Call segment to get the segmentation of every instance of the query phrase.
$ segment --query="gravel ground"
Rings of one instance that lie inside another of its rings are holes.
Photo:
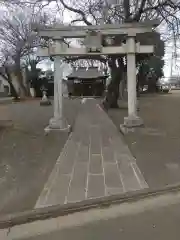
[[[66,141],[67,137],[67,133],[52,133],[47,136],[44,135],[44,127],[47,126],[49,120],[53,115],[53,106],[44,107],[40,107],[39,100],[34,100],[32,101],[28,101],[12,104],[1,104],[0,109],[0,120],[12,120],[12,126],[1,127],[0,130],[0,214],[4,214],[17,212],[34,208],[35,203],[60,153],[60,152]],[[71,100],[65,99],[64,106],[64,111],[69,123],[73,124],[76,115],[78,110],[79,100]],[[4,125],[5,121],[1,121],[0,124]]]
[[[31,209],[33,208],[40,193],[54,165],[67,138],[67,134],[63,133],[44,136],[44,129],[53,113],[52,106],[48,107],[39,107],[39,101],[27,101],[14,104],[0,104],[0,119],[6,120],[8,119],[12,120],[13,126],[4,128],[0,128],[0,214],[11,213]],[[180,113],[179,109],[180,103],[180,91],[175,91],[171,94],[142,96],[140,99],[140,110],[139,115],[144,119],[145,127],[138,130],[125,136],[125,140],[129,146],[133,154],[137,158],[137,163],[147,182],[150,188],[162,187],[180,182],[180,150],[179,146],[180,142]],[[64,103],[65,107],[64,110],[69,123],[72,124],[77,114],[79,102],[77,99],[71,100],[66,99]],[[118,110],[110,110],[109,115],[117,127],[122,123],[124,116],[127,116],[127,108],[122,108]]]
[[[144,119],[145,128],[141,128],[134,133],[130,133],[124,137],[129,146],[133,154],[137,158],[137,163],[147,182],[150,188],[160,188],[168,185],[180,183],[180,113],[179,109],[180,103],[180,91],[175,90],[168,94],[156,95],[145,95],[140,98],[140,110],[139,115]],[[123,123],[124,116],[127,116],[127,109],[112,110],[113,109],[109,111],[109,114],[116,126],[119,128],[119,125]]]

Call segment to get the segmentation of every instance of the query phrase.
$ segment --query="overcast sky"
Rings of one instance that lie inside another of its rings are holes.
[[[164,59],[165,60],[164,73],[165,77],[169,77],[170,75],[171,69],[172,51],[174,51],[173,44],[171,41],[170,43],[166,44],[166,51]],[[70,22],[74,19],[74,15],[73,13],[66,10],[63,12],[63,16],[60,17],[63,17],[65,23],[69,23]],[[175,75],[177,74],[178,76],[180,69],[180,60],[179,62],[178,59],[175,61],[173,61],[173,74]],[[55,6],[52,2],[47,9],[48,11],[49,9],[49,8],[56,14]],[[45,66],[46,64],[44,65],[45,69],[47,66],[49,69],[49,65]],[[1,8],[1,14],[4,9]],[[43,66],[42,63],[41,66]]]
[[[172,41],[171,43],[166,44],[166,47],[164,61],[165,59],[164,73],[165,77],[169,77],[170,75],[171,69],[172,51],[174,51],[173,45]],[[73,13],[69,12],[70,11],[65,10],[63,16],[64,22],[69,23],[72,19],[73,21],[74,17]],[[173,64],[173,75],[178,75],[180,72],[180,60],[179,62],[177,58],[176,62],[174,59]]]

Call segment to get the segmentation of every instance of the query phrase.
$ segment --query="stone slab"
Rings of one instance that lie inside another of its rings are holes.
[[[133,162],[132,164],[131,162],[132,169],[133,167],[134,172],[138,179],[140,185],[142,189],[148,188],[148,185],[143,176],[137,164],[135,163],[137,162]]]
[[[77,162],[89,162],[89,146],[86,146],[82,145],[82,144],[81,142],[77,156]]]
[[[93,154],[90,156],[90,160],[89,173],[92,174],[101,174],[103,173],[102,162],[102,156],[99,154]]]
[[[105,192],[104,177],[103,175],[91,175],[90,173],[88,180],[88,190],[87,197],[89,198],[93,198],[105,196]]]
[[[110,146],[106,146],[108,147],[102,147],[102,151],[103,159],[104,163],[115,163],[115,158],[113,148]]]
[[[37,209],[38,208],[42,208],[46,206],[46,201],[49,191],[49,189],[45,187],[44,188],[36,202],[35,208]]]
[[[60,174],[70,174],[72,173],[75,159],[75,155],[71,158],[65,158],[61,160],[63,161],[59,163],[59,168]]]
[[[68,202],[73,202],[77,201],[84,200],[86,196],[87,176],[88,170],[88,163],[83,163],[77,162],[75,166],[73,175],[71,181],[71,182],[67,199]]]
[[[84,130],[84,132],[82,136],[81,137],[81,145],[85,146],[89,146],[90,142],[89,130],[88,132],[88,130]]]
[[[62,174],[70,174],[72,173],[75,160],[78,153],[78,148],[79,150],[77,143],[76,143],[70,138],[67,143],[59,159],[58,158],[59,168],[59,172]],[[70,152],[69,150],[70,148]]]
[[[46,206],[50,206],[59,204],[63,204],[66,203],[67,194],[70,181],[70,175],[64,174],[59,174],[54,179],[52,183],[49,187],[50,188],[44,188],[36,204],[36,208],[41,208]]]
[[[131,163],[130,163],[125,159],[121,159],[121,160],[118,164],[122,179],[124,187],[126,190],[127,191],[131,191],[141,189],[141,184],[140,186],[139,179],[136,177],[138,176],[134,174],[134,171],[132,167]]]
[[[60,204],[62,204],[66,203],[66,198],[68,193],[68,189],[70,181],[70,175],[64,174],[60,174],[55,180],[53,184],[52,185],[46,200],[45,205],[48,206]]]
[[[110,196],[111,195],[121,194],[125,192],[124,191],[123,187],[119,187],[121,188],[106,188],[106,194]]]
[[[122,184],[119,173],[117,164],[115,163],[108,163],[104,164],[105,179],[105,183],[108,188],[122,188]]]
[[[90,130],[90,150],[91,154],[101,154],[101,146],[100,135],[99,128],[97,127],[91,127]]]
[[[121,162],[122,158],[124,162],[125,161],[128,163],[134,163],[136,161],[134,157],[131,155],[127,153],[123,153],[123,150],[121,154],[120,150],[119,152],[116,152],[116,160],[117,162]]]

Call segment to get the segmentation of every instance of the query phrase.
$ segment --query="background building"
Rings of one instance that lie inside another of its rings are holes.
[[[68,77],[67,75],[67,80],[68,90],[72,95],[77,96],[102,96],[106,87],[106,80],[108,76],[109,75],[106,75],[96,67],[84,68],[86,67],[80,67],[82,68],[74,69],[73,71]]]

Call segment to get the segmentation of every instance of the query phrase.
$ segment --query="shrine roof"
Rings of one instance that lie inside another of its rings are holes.
[[[73,78],[78,79],[76,78],[85,79],[90,79],[95,78],[93,79],[100,78],[105,78],[109,76],[107,75],[106,75],[101,71],[99,71],[97,67],[92,67],[88,68],[88,69],[84,67],[79,67],[81,68],[76,69],[78,70],[74,69],[74,71],[68,76],[67,77],[68,79]]]

